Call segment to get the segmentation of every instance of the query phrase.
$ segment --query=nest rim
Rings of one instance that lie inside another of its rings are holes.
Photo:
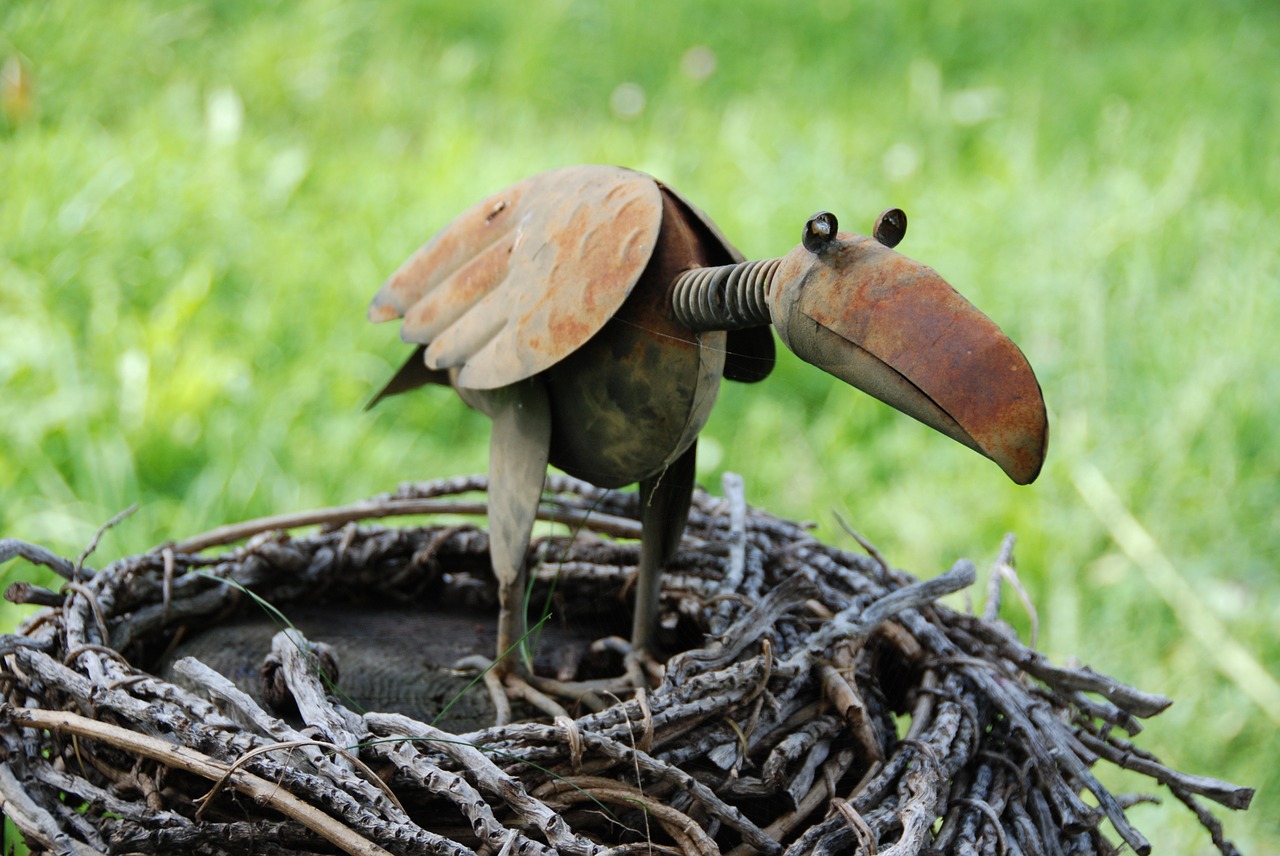
[[[56,760],[84,751],[71,734],[102,750],[101,767],[118,771],[125,757],[152,758],[153,785],[165,779],[179,749],[236,772],[223,786],[268,802],[238,821],[224,809],[218,836],[263,842],[292,853],[322,846],[354,852],[599,852],[656,840],[680,853],[827,853],[858,846],[887,852],[953,852],[963,843],[1033,851],[1056,838],[1085,853],[1114,852],[1101,820],[1138,854],[1151,847],[1085,763],[1101,761],[1138,770],[1165,785],[1195,812],[1221,853],[1235,852],[1198,798],[1246,808],[1253,791],[1171,770],[1130,742],[1140,719],[1163,711],[1169,701],[1125,686],[1091,670],[1058,667],[1018,641],[994,614],[968,616],[935,604],[938,597],[974,582],[971,563],[922,583],[891,567],[871,545],[863,556],[818,543],[803,526],[746,506],[740,483],[726,480],[726,498],[697,493],[680,565],[664,580],[664,611],[701,628],[709,641],[674,655],[659,686],[581,717],[480,729],[459,736],[396,712],[355,713],[326,692],[312,659],[296,658],[290,683],[307,728],[346,753],[293,746],[304,735],[206,673],[204,697],[135,669],[122,654],[175,626],[225,610],[219,575],[274,593],[336,584],[356,560],[404,571],[387,585],[420,586],[447,545],[472,557],[488,556],[482,529],[467,525],[370,526],[369,521],[401,515],[483,515],[484,503],[458,498],[485,488],[482,476],[409,486],[355,505],[228,526],[92,570],[22,542],[3,542],[9,551],[70,578],[63,595],[0,644],[9,695],[0,713],[0,787],[28,841],[43,847],[65,839],[95,850],[181,842],[199,852],[216,838],[198,830],[199,795],[184,790],[155,822],[132,810],[164,788],[134,798],[107,774],[53,774],[25,755],[35,749]],[[572,535],[543,538],[530,555],[588,568],[564,585],[624,586],[639,522],[636,497],[553,475],[539,516],[568,525]],[[289,809],[233,779],[276,781],[275,793],[300,803]],[[584,792],[608,808],[603,826],[578,802]],[[78,822],[57,806],[67,793],[89,808]],[[444,805],[452,823],[432,830],[423,813]],[[1013,538],[1006,538],[997,567],[1011,573]],[[319,524],[317,534],[295,537],[284,530]],[[895,717],[908,709],[911,727],[900,736]],[[202,772],[182,766],[189,791]],[[205,551],[239,541],[244,544],[213,556]],[[611,566],[588,554],[608,548]],[[392,770],[386,784],[370,765]]]

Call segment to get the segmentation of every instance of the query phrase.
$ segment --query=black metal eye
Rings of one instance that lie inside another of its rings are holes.
[[[835,238],[838,228],[838,223],[835,215],[829,212],[823,211],[814,215],[806,222],[802,237],[802,243],[807,250],[816,254],[824,251]]]
[[[884,210],[877,218],[873,230],[873,235],[875,239],[884,245],[891,248],[899,244],[905,235],[907,227],[907,216],[901,209],[892,208]]]

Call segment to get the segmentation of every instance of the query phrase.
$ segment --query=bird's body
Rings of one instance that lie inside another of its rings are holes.
[[[768,375],[775,359],[771,323],[785,343],[802,357],[986,455],[1022,484],[1036,477],[1048,433],[1039,388],[1022,354],[996,327],[931,270],[888,249],[901,237],[877,226],[876,239],[836,232],[834,216],[818,214],[806,224],[804,244],[782,259],[747,263],[704,214],[650,176],[614,167],[569,167],[532,177],[481,201],[449,224],[400,268],[375,297],[368,315],[375,321],[403,318],[402,338],[419,346],[378,398],[432,382],[446,383],[494,421],[490,458],[490,516],[493,562],[502,600],[498,659],[520,635],[524,614],[515,601],[522,589],[524,557],[548,462],[599,487],[641,484],[643,532],[633,646],[651,648],[661,569],[677,545],[688,513],[697,437],[711,412],[722,377],[755,382]]]
[[[675,319],[670,293],[677,275],[689,269],[729,264],[742,259],[703,216],[664,186],[641,174],[611,167],[575,167],[535,176],[473,206],[403,265],[374,300],[371,317],[405,317],[401,336],[422,349],[406,364],[392,392],[435,380],[453,385],[468,404],[486,412],[485,390],[539,377],[547,392],[552,421],[550,464],[601,487],[627,486],[664,470],[691,446],[708,418],[723,374],[727,335],[724,331],[691,332]],[[771,340],[756,361],[766,375],[773,359]],[[464,247],[484,248],[469,256]]]
[[[606,488],[628,485],[662,472],[693,444],[711,413],[723,371],[726,334],[716,330],[691,335],[674,318],[669,294],[676,276],[685,269],[732,262],[724,249],[698,235],[678,202],[663,192],[661,239],[642,275],[613,316],[579,348],[544,372],[552,411],[551,463],[572,475]]]

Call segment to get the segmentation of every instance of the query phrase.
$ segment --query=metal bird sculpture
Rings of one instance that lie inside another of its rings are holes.
[[[1043,399],[1034,373],[1015,343],[931,269],[892,250],[905,233],[906,217],[895,208],[881,215],[871,237],[837,231],[836,217],[824,211],[805,223],[802,243],[781,259],[746,262],[708,217],[667,186],[642,173],[608,166],[578,166],[547,172],[514,184],[465,211],[404,263],[373,298],[368,315],[373,322],[402,318],[401,338],[419,347],[373,401],[429,383],[446,384],[493,421],[489,467],[491,558],[500,593],[499,659],[524,632],[525,557],[548,463],[603,488],[640,483],[642,534],[632,641],[633,653],[652,650],[662,570],[680,541],[690,508],[697,437],[711,411],[722,378],[755,383],[769,374],[775,359],[771,327],[796,355],[993,460],[1019,485],[1035,480],[1045,455],[1048,429]]]

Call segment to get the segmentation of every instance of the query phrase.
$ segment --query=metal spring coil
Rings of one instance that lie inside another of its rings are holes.
[[[678,320],[692,330],[730,330],[758,326],[771,323],[767,299],[768,286],[781,259],[774,258],[724,266],[694,269],[683,274],[677,279],[673,294],[673,309]]]

